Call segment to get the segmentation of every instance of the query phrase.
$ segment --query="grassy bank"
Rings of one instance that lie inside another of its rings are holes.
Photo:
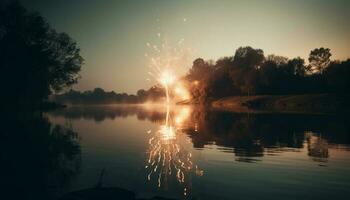
[[[240,96],[228,97],[216,100],[212,102],[212,107],[222,109],[227,109],[240,111],[257,110],[265,110],[280,112],[316,112],[320,113],[337,112],[348,112],[350,109],[349,103],[350,95],[321,94],[310,94],[306,95],[273,95],[251,96]]]

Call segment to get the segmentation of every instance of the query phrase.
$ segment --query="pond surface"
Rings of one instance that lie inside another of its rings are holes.
[[[138,197],[148,198],[158,196],[180,199],[327,199],[346,199],[350,197],[350,120],[345,116],[310,114],[240,113],[217,111],[194,107],[180,106],[81,106],[35,115],[8,115],[3,119],[5,130],[2,135],[1,146],[1,165],[2,181],[7,193],[19,193],[28,197],[33,195],[55,199],[69,192],[100,186],[122,188],[135,192]]]

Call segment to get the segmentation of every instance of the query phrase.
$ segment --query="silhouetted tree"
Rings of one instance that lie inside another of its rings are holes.
[[[331,92],[340,93],[344,93],[349,94],[350,92],[350,59],[345,60],[347,61],[339,61],[331,62],[328,68],[326,69],[325,74],[327,81],[328,87],[330,91]]]
[[[282,65],[287,64],[288,60],[288,58],[287,57],[279,56],[272,54],[270,55],[268,55],[266,59],[268,61],[270,61],[276,63],[278,65]]]
[[[263,50],[259,49],[253,49],[252,47],[248,46],[246,47],[240,47],[236,50],[233,61],[234,61],[235,64],[241,67],[251,69],[259,66],[264,60],[264,54]]]
[[[314,73],[320,73],[322,74],[325,69],[330,63],[330,58],[332,55],[329,48],[325,48],[321,47],[322,48],[317,48],[311,51],[308,59],[310,64],[309,67],[311,72]]]
[[[11,104],[32,107],[37,106],[53,91],[59,91],[63,88],[76,83],[79,77],[78,73],[83,62],[83,58],[80,55],[80,50],[75,42],[65,33],[58,33],[48,24],[44,18],[37,13],[29,12],[16,1],[5,1],[0,4],[0,63],[1,69],[0,80],[1,90],[4,95],[2,99],[7,104]]]
[[[293,69],[294,74],[300,77],[304,77],[306,74],[307,68],[306,68],[304,59],[303,59],[299,57],[295,58],[294,58],[288,61],[288,65]]]
[[[206,62],[201,58],[196,58],[198,59],[194,60],[193,64],[189,71],[189,73],[187,76],[187,78],[193,81],[199,81],[204,80],[212,73],[213,69],[208,62]]]
[[[210,76],[214,73],[214,69],[212,64],[209,62],[205,61],[201,58],[196,58],[198,59],[194,60],[193,64],[189,71],[188,75],[186,76],[186,80],[187,80],[191,83],[190,92],[194,98],[198,99],[201,103],[203,103],[207,101],[208,93],[209,89],[208,88],[208,83]]]
[[[269,55],[265,58],[262,50],[253,48],[249,47],[239,47],[236,51],[234,56],[230,57],[224,57],[217,60],[215,64],[211,62],[199,58],[194,61],[193,65],[185,79],[191,83],[188,85],[195,102],[202,103],[206,103],[213,99],[237,95],[262,95],[266,94],[273,95],[320,93],[334,92],[339,93],[349,93],[350,84],[348,78],[350,74],[349,60],[345,61],[330,61],[331,54],[329,48],[320,48],[311,51],[309,59],[310,64],[306,67],[304,59],[297,57],[289,60],[288,58],[276,55]]]
[[[256,82],[255,78],[257,74],[254,71],[258,69],[265,59],[263,50],[259,49],[255,49],[249,46],[245,47],[241,47],[237,49],[234,56],[232,65],[229,69],[230,76],[235,87],[240,88],[241,92],[248,95],[255,92],[254,86]]]

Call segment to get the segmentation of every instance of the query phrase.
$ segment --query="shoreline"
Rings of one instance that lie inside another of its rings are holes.
[[[305,95],[270,95],[248,96],[237,96],[227,97],[215,100],[210,103],[211,107],[221,110],[236,110],[246,112],[254,111],[259,112],[273,112],[296,113],[346,113],[350,111],[348,103],[350,99],[350,95],[320,94],[307,94]]]
[[[193,101],[184,101],[171,104],[173,106],[193,106],[204,107],[207,109],[211,109],[220,111],[224,111],[244,113],[301,113],[324,114],[350,113],[350,106],[348,103],[350,99],[350,95],[346,94],[342,95],[330,94],[305,94],[303,95],[268,95],[246,96],[236,96],[226,97],[210,101],[209,103],[204,105],[196,103]],[[83,106],[93,107],[106,106],[144,106],[148,107],[155,106],[164,106],[164,104],[156,103],[151,103],[130,103],[86,104],[74,104],[64,105],[60,108],[70,107]]]

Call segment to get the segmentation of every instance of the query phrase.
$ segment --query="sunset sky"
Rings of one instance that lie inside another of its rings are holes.
[[[148,76],[147,60],[144,55],[149,52],[146,43],[159,43],[158,33],[168,40],[171,45],[184,38],[184,45],[194,50],[189,61],[179,71],[184,73],[190,66],[192,58],[201,57],[205,59],[216,59],[220,57],[233,55],[235,50],[240,46],[250,46],[263,49],[266,55],[275,54],[286,56],[290,58],[298,56],[306,58],[311,49],[323,46],[331,49],[334,59],[344,59],[350,57],[350,1],[344,0],[334,0],[330,1],[322,0],[260,0],[237,1],[231,0],[191,0],[172,0],[132,0],[119,1],[113,0],[76,0],[68,1],[34,0],[20,0],[24,5],[31,10],[39,11],[57,31],[68,33],[80,46],[85,62],[81,72],[82,78],[74,89],[85,90],[100,87],[118,92],[136,93],[137,89],[150,87],[154,82],[146,80]]]

